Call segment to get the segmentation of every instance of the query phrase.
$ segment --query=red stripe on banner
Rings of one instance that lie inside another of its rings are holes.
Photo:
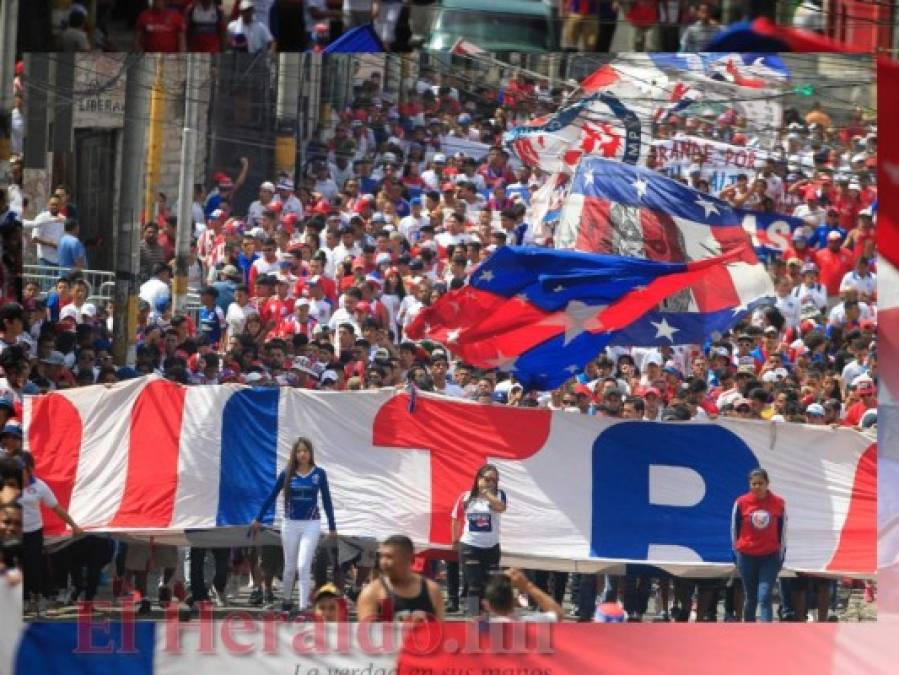
[[[713,236],[720,246],[722,255],[739,254],[738,260],[750,264],[758,264],[758,258],[749,235],[741,226],[725,226],[723,227],[714,227],[710,228]]]
[[[118,511],[110,523],[110,527],[168,527],[172,519],[177,482],[179,448],[186,388],[165,380],[158,380],[150,383],[142,390],[136,401],[132,412],[126,484]]]
[[[45,481],[53,491],[61,507],[68,511],[76,478],[83,431],[80,414],[70,400],[63,395],[52,393],[45,396],[34,397],[31,404],[31,415],[28,421],[28,442],[35,461],[35,474]],[[42,505],[42,512],[45,535],[57,535],[65,532],[68,526],[54,513]]]
[[[685,262],[686,256],[680,240],[680,232],[671,215],[647,209],[641,209],[640,214],[644,245],[644,254],[647,259],[669,262]]]
[[[611,65],[605,64],[581,81],[581,87],[584,93],[588,94],[593,93],[610,85],[617,83],[620,79],[618,74]]]
[[[606,199],[585,196],[583,202],[575,249],[586,252],[607,253],[612,250],[612,228],[610,220],[610,203]]]
[[[565,675],[583,673],[613,673],[617,675],[644,675],[648,673],[703,675],[758,675],[761,663],[776,664],[774,671],[790,673],[817,673],[824,675],[834,672],[838,635],[857,629],[861,634],[879,628],[873,625],[803,624],[660,624],[646,623],[619,625],[510,623],[502,624],[453,623],[419,625],[407,633],[398,660],[398,673],[402,675],[417,673],[516,673]],[[862,649],[857,656],[860,672],[890,672],[888,650]],[[760,650],[765,655],[760,663]]]
[[[463,492],[471,489],[472,482],[479,468],[487,462],[496,459],[525,460],[543,447],[549,435],[551,416],[550,411],[499,406],[486,406],[437,400],[423,396],[418,396],[413,413],[408,410],[409,396],[404,394],[392,398],[379,409],[373,424],[373,445],[416,450],[427,449],[430,453],[431,486],[430,543],[436,545],[449,545],[451,541],[451,510],[456,500]],[[465,428],[466,434],[450,436],[446,429]],[[500,472],[500,489],[503,484]]]
[[[699,312],[713,312],[740,305],[741,301],[734,286],[733,280],[726,266],[720,266],[712,269],[690,288],[693,293]]]
[[[877,444],[871,444],[862,455],[858,462],[848,512],[841,533],[838,547],[826,569],[830,571],[840,571],[855,570],[872,573],[876,571],[877,533]]]

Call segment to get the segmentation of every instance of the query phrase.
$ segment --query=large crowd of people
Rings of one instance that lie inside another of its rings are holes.
[[[72,195],[57,191],[37,219],[26,225],[26,246],[36,246],[41,263],[60,272],[49,294],[26,278],[21,302],[0,307],[0,415],[8,419],[0,443],[6,455],[21,454],[21,397],[155,373],[184,385],[225,383],[345,391],[414,385],[423,391],[499,406],[526,406],[617,418],[668,421],[727,417],[873,429],[877,422],[876,184],[877,131],[861,109],[836,122],[822,105],[787,110],[767,160],[722,189],[718,196],[739,207],[794,215],[804,220],[783,252],[772,254],[768,264],[777,294],[724,334],[703,344],[605,349],[557,390],[525,390],[511,374],[458,361],[443,344],[407,339],[406,329],[419,313],[451,289],[462,287],[485,258],[504,244],[552,246],[551,227],[532,221],[528,201],[548,176],[516,162],[501,145],[502,133],[521,121],[555,109],[562,95],[522,75],[514,76],[501,92],[469,91],[462,82],[425,68],[400,106],[387,103],[376,75],[365,81],[331,128],[318,130],[306,144],[302,175],[276,175],[257,186],[246,185],[247,161],[237,176],[218,171],[194,192],[190,282],[202,300],[198,311],[173,314],[171,285],[177,221],[163,210],[143,227],[136,363],[113,364],[111,304],[91,302]],[[578,618],[589,620],[597,600],[621,599],[632,620],[647,614],[650,591],[655,588],[660,618],[715,620],[719,594],[725,594],[726,620],[739,616],[739,583],[650,576],[573,575],[536,571],[531,579],[559,605],[570,589]],[[81,550],[50,556],[53,566],[31,590],[35,598],[95,597],[98,565],[114,556],[107,540],[91,537]],[[754,142],[755,130],[731,108],[716,115],[697,105],[696,111],[667,115],[654,124],[656,137],[697,136],[738,145]],[[255,569],[253,603],[271,603],[279,553],[215,550],[214,600],[224,602],[229,571]],[[780,618],[803,620],[814,605],[821,621],[834,616],[837,586],[828,579],[806,575],[780,581]],[[119,593],[126,577],[146,597],[147,551],[119,546],[115,567]],[[487,536],[460,541],[480,580],[499,562],[498,544]],[[443,581],[448,610],[457,611],[463,598],[457,561],[420,568]],[[152,556],[162,570],[160,600],[168,602],[178,557]],[[193,598],[208,598],[203,575],[204,549],[195,550],[191,567]],[[699,156],[680,180],[709,193],[708,168]],[[356,563],[355,593],[374,564],[372,556]],[[484,514],[505,509],[505,495],[478,501]],[[313,558],[300,533],[291,542],[308,568]],[[258,192],[244,213],[234,209],[248,191]],[[493,606],[509,607],[504,586]],[[326,555],[315,585],[327,582]],[[481,143],[484,151],[445,150]],[[305,609],[314,595],[305,591],[299,606]],[[463,603],[471,614],[482,606],[476,601]],[[392,543],[405,561],[405,544]],[[93,571],[82,583],[81,566]],[[341,586],[346,569],[336,566]],[[292,579],[295,560],[283,576]]]

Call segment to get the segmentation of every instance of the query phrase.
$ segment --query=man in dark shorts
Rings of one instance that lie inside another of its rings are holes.
[[[378,553],[378,567],[381,577],[365,587],[359,597],[357,607],[358,621],[422,621],[432,619],[440,621],[444,618],[443,601],[439,587],[436,583],[411,570],[414,548],[411,540],[403,535],[391,535],[380,545]]]

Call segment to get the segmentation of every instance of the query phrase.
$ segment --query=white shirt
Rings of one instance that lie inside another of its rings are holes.
[[[229,306],[225,319],[229,333],[229,337],[243,332],[248,317],[254,314],[258,314],[257,309],[249,302],[242,307],[236,302],[232,302]]]
[[[492,510],[487,499],[479,496],[467,502],[470,494],[467,490],[461,494],[454,505],[452,512],[452,520],[461,520],[463,524],[463,533],[460,539],[461,543],[480,548],[490,548],[498,544],[500,540],[500,513]],[[504,490],[498,490],[498,496],[502,502],[506,504],[506,496]]]
[[[449,232],[441,232],[436,235],[435,239],[440,247],[444,249],[451,245],[466,244],[470,243],[472,240],[472,236],[466,233],[452,234]]]
[[[247,49],[249,53],[256,53],[267,49],[269,44],[273,41],[272,35],[267,26],[256,17],[249,25],[245,24],[242,17],[230,22],[227,29],[229,39],[233,39],[237,35],[242,34],[246,36],[247,44]]]
[[[171,292],[167,283],[155,277],[153,277],[141,285],[139,292],[139,297],[149,303],[152,309],[158,308],[158,303],[168,300],[171,296]]]
[[[332,178],[329,177],[323,180],[317,180],[314,187],[314,191],[320,193],[329,200],[335,199],[339,191],[337,184]]]
[[[791,291],[791,296],[797,299],[801,306],[805,306],[812,305],[823,311],[826,307],[827,303],[827,295],[826,290],[821,284],[817,283],[812,286],[808,286],[803,283],[798,286]]]
[[[807,204],[803,203],[796,207],[792,215],[795,217],[803,219],[812,229],[816,228],[824,222],[826,215],[826,210],[819,205],[813,211]]]
[[[417,218],[411,214],[399,220],[399,231],[409,241],[413,243],[417,242],[420,228],[430,223],[430,217],[423,214]]]
[[[287,214],[292,213],[296,214],[299,220],[303,218],[303,211],[302,204],[294,194],[290,194],[286,200],[282,200],[279,195],[276,194],[273,200],[283,203],[282,209],[281,213],[282,217]]]
[[[839,288],[840,292],[849,289],[856,289],[861,293],[867,294],[870,298],[876,291],[876,274],[870,273],[863,277],[859,275],[857,271],[853,270],[844,275]]]
[[[339,307],[330,318],[328,322],[329,328],[336,332],[340,324],[347,323],[351,324],[353,327],[357,337],[361,337],[361,329],[354,315],[349,312],[345,307]]]
[[[778,297],[775,303],[775,307],[781,312],[785,319],[787,326],[793,328],[799,325],[801,318],[801,304],[798,299],[791,294],[788,294],[784,297]]]
[[[33,222],[34,229],[32,235],[32,240],[41,239],[48,240],[53,242],[58,246],[52,247],[37,243],[37,256],[51,263],[59,265],[58,244],[64,232],[64,217],[51,215],[49,211],[44,211],[37,216]]]
[[[38,477],[33,477],[33,482],[29,485],[25,486],[18,500],[22,507],[23,532],[34,532],[44,527],[40,508],[41,501],[50,508],[57,506],[58,502],[54,494],[48,485]]]
[[[846,321],[845,306],[842,302],[832,308],[828,317],[829,324],[840,326],[844,325]],[[869,305],[863,302],[858,302],[859,312],[859,321],[874,319],[874,313]]]

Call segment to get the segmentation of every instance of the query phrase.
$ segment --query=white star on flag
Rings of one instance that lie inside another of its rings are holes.
[[[526,293],[520,293],[515,296],[515,299],[523,304],[527,304],[529,303],[529,299]]]
[[[559,285],[554,288],[553,287],[553,292],[557,293],[565,290],[565,287],[561,284],[559,284]]]
[[[656,329],[656,338],[662,337],[666,337],[669,341],[673,342],[673,334],[681,329],[672,326],[668,324],[667,319],[663,317],[661,322],[650,322]]]
[[[603,325],[598,316],[608,305],[588,305],[578,300],[571,300],[566,306],[564,311],[556,312],[543,319],[538,325],[547,326],[559,326],[564,328],[565,333],[563,346],[567,346],[571,341],[584,332],[599,332]]]
[[[592,170],[588,169],[583,173],[585,185],[593,185],[594,178],[594,174]]]
[[[581,368],[577,365],[576,364],[572,364],[568,366],[563,369],[573,375],[578,372]]]
[[[449,343],[453,343],[457,342],[460,335],[461,331],[460,329],[454,329],[449,331],[447,335],[447,340]]]
[[[704,199],[700,197],[695,203],[699,206],[704,209],[706,218],[712,213],[721,214],[716,204],[710,201]]]
[[[493,280],[495,274],[490,270],[488,269],[481,272],[479,276],[479,280],[485,282],[489,282]]]
[[[507,372],[513,372],[517,369],[515,364],[519,358],[516,356],[508,356],[499,351],[494,359],[484,359],[488,366]]]
[[[648,183],[641,177],[638,177],[636,181],[631,184],[635,187],[638,197],[638,199],[642,199],[645,195],[648,187]]]

